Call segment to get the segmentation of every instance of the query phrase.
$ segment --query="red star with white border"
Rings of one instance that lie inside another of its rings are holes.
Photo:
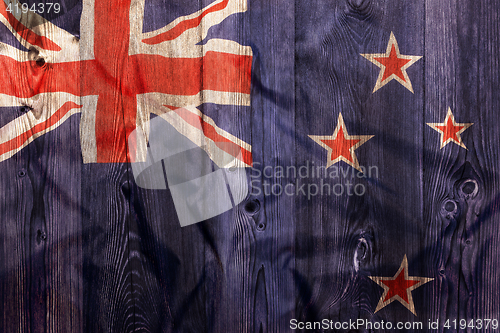
[[[338,122],[333,134],[330,136],[321,136],[309,135],[310,138],[328,151],[327,169],[339,161],[343,161],[358,170],[362,172],[358,161],[354,151],[367,141],[373,137],[373,135],[349,135],[346,128],[342,115],[339,112]]]
[[[457,123],[451,111],[451,108],[449,108],[445,119],[443,123],[427,123],[428,127],[429,126],[441,134],[441,149],[449,143],[452,142],[467,150],[467,148],[464,144],[462,140],[461,135],[466,129],[473,125],[473,123]]]
[[[386,52],[385,54],[360,54],[364,57],[380,68],[381,68],[373,93],[394,79],[400,83],[411,92],[414,93],[411,82],[407,73],[406,69],[412,65],[422,57],[420,56],[401,55],[399,49],[398,44],[393,33],[391,32],[389,41]]]
[[[405,255],[398,271],[392,278],[388,277],[374,277],[370,276],[368,277],[384,289],[384,293],[382,295],[376,308],[375,313],[391,303],[395,300],[399,301],[403,305],[416,316],[416,313],[411,291],[430,281],[435,280],[432,278],[408,276],[408,263],[406,255]]]

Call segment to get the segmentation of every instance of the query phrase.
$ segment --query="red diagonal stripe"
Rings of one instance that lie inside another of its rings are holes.
[[[21,37],[25,40],[32,45],[37,46],[45,50],[56,51],[60,51],[61,49],[59,46],[49,39],[43,36],[38,35],[31,30],[26,27],[21,23],[9,12],[7,12],[7,8],[4,1],[0,1],[0,13],[7,19],[10,24]]]
[[[73,102],[66,102],[63,106],[56,111],[51,117],[44,122],[40,124],[36,125],[28,131],[23,133],[16,137],[0,145],[0,155],[19,148],[31,137],[38,133],[39,133],[54,125],[64,117],[71,109],[75,108],[79,108],[83,107]]]
[[[210,13],[222,10],[227,6],[229,0],[225,0],[220,3],[211,7],[203,12],[198,16],[194,18],[182,21],[171,29],[163,33],[153,37],[146,39],[141,40],[147,44],[151,45],[160,43],[166,41],[173,40],[178,37],[184,32],[189,29],[199,26],[203,17]]]
[[[202,117],[192,113],[186,109],[182,108],[178,108],[167,105],[163,105],[172,110],[177,114],[185,121],[192,126],[202,131],[206,137],[213,141],[220,149],[244,162],[248,165],[252,165],[252,157],[251,152],[240,146],[228,139],[219,134],[214,126],[204,121]]]

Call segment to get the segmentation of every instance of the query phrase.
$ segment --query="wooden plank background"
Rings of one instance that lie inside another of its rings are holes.
[[[363,196],[268,196],[254,191],[233,210],[198,224],[180,228],[169,190],[144,190],[135,184],[130,164],[82,164],[78,114],[57,129],[41,137],[0,166],[0,332],[289,332],[292,317],[302,321],[365,319],[373,321],[422,321],[426,327],[428,320],[500,318],[499,220],[500,88],[500,4],[494,0],[341,0],[277,1],[248,0],[248,12],[237,17],[240,30],[232,33],[253,49],[252,106],[233,109],[237,117],[217,112],[219,125],[251,143],[254,161],[261,172],[265,166],[326,165],[326,151],[307,136],[332,134],[341,111],[350,135],[375,135],[356,152],[361,165],[378,167],[378,176],[353,180],[367,189]],[[396,37],[402,54],[424,56],[407,70],[415,93],[394,81],[372,94],[380,70],[359,54],[385,52],[391,31]],[[382,290],[368,276],[394,276],[406,254],[411,275],[435,279],[412,292],[417,317],[396,301],[374,314]],[[147,2],[149,24],[158,28],[190,8],[201,9],[212,1],[193,2],[156,0]],[[475,123],[461,135],[468,150],[451,143],[441,150],[438,133],[425,124],[443,121],[450,106],[458,122]],[[58,25],[77,35],[80,2],[65,1],[66,14],[55,19]],[[297,186],[318,183],[318,179],[255,177],[249,169],[247,180]],[[30,110],[1,107],[0,126]],[[12,43],[7,30],[0,30],[1,41]],[[484,332],[473,328],[449,331]],[[447,332],[443,327],[424,332]]]

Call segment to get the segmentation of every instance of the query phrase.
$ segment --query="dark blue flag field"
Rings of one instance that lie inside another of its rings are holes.
[[[492,0],[311,0],[307,1],[249,0],[0,0],[0,333],[110,332],[491,332],[500,331],[500,4]]]

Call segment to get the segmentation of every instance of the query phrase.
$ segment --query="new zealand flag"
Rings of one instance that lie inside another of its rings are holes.
[[[429,1],[315,0],[307,1],[187,0],[0,0],[0,280],[0,332],[463,332],[483,332],[498,329],[500,315],[498,262],[500,163],[499,104],[500,6],[492,0]]]

